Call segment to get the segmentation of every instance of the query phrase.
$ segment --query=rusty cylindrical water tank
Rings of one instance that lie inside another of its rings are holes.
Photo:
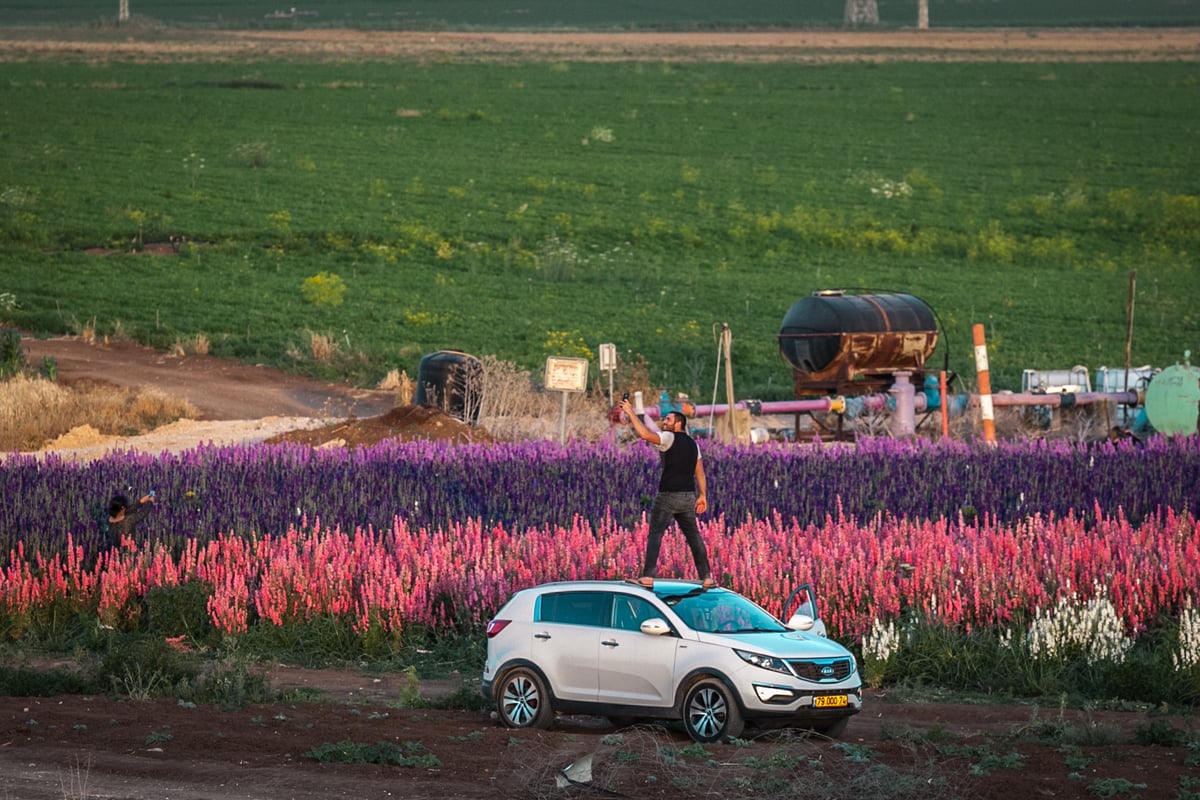
[[[778,337],[781,355],[792,366],[796,397],[824,393],[855,395],[886,391],[892,383],[892,375],[899,371],[913,372],[918,385],[926,362],[936,346],[938,334],[935,316],[931,308],[916,296],[901,293],[852,295],[836,290],[815,292],[796,301],[784,316]]]
[[[413,401],[417,405],[435,406],[456,419],[474,425],[478,420],[483,388],[483,363],[475,356],[452,350],[442,350],[425,356],[420,360]]]

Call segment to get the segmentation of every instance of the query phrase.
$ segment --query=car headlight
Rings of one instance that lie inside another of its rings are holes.
[[[755,666],[765,669],[789,675],[792,674],[783,659],[776,657],[735,649],[734,652],[745,661]]]

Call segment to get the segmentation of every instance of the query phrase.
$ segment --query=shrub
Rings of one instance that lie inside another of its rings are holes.
[[[343,302],[346,289],[345,283],[337,274],[323,271],[304,280],[301,287],[301,293],[305,301],[313,305],[332,307],[340,306]]]
[[[93,679],[85,675],[56,669],[42,670],[19,667],[0,667],[0,695],[18,697],[48,697],[63,694],[79,694],[95,692],[99,687]]]
[[[21,345],[21,336],[19,332],[11,329],[0,329],[0,378],[4,378],[21,373],[26,369],[26,361]]]

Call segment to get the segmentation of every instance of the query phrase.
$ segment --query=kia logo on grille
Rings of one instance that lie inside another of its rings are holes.
[[[826,665],[821,668],[820,672],[823,677],[829,677],[834,675],[834,667]]]

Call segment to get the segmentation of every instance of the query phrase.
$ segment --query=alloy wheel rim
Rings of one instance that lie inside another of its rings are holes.
[[[523,676],[519,676],[507,684],[503,699],[505,716],[519,727],[527,724],[535,717],[539,704],[539,700],[536,688],[531,680]]]
[[[692,728],[703,737],[710,738],[719,733],[726,719],[726,707],[724,698],[719,692],[711,688],[703,688],[694,695],[689,711]]]

